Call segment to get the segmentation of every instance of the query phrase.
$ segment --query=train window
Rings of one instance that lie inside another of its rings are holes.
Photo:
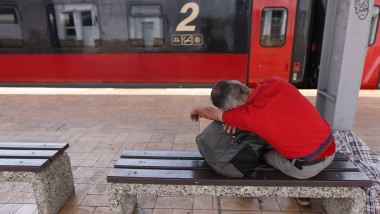
[[[164,31],[162,13],[162,6],[159,4],[133,4],[129,6],[128,21],[128,31],[129,41],[132,46],[149,47],[153,47],[162,46],[164,43]]]
[[[12,48],[23,47],[24,43],[23,37],[22,35],[21,28],[17,14],[17,11],[15,7],[7,6],[0,6],[0,48]]]
[[[284,8],[264,8],[262,11],[261,21],[261,25],[260,44],[265,47],[279,47],[284,45],[285,43],[286,32],[287,14],[287,10]]]
[[[0,24],[18,24],[17,15],[16,17],[16,12],[15,8],[8,8],[4,7],[6,8],[0,8]]]
[[[99,47],[101,42],[101,36],[100,27],[97,22],[98,13],[96,5],[92,4],[54,4],[54,10],[48,8],[49,25],[51,29],[52,44],[56,47]]]
[[[374,44],[376,39],[377,31],[379,22],[379,18],[380,8],[379,6],[374,6],[372,16],[371,24],[370,29],[369,40],[368,45],[370,46]]]

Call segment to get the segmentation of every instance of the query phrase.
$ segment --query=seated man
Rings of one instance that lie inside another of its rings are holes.
[[[214,105],[199,107],[192,110],[190,115],[192,120],[197,121],[199,117],[223,122],[228,132],[234,132],[235,127],[255,133],[267,141],[274,149],[263,156],[266,162],[287,175],[300,179],[306,179],[316,175],[332,163],[335,153],[335,145],[332,135],[330,126],[319,114],[315,108],[295,87],[281,79],[276,77],[271,77],[264,80],[262,84],[257,84],[255,88],[251,89],[240,83],[235,81],[229,81],[223,80],[218,82],[212,90],[211,95],[211,100]]]

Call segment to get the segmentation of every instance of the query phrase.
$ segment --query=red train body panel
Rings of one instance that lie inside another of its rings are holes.
[[[125,82],[134,83],[209,83],[216,82],[222,78],[238,80],[242,82],[246,82],[246,68],[248,61],[247,54],[153,54],[41,54],[5,55],[1,56],[2,61],[1,65],[2,73],[2,78],[6,77],[8,82],[28,82],[32,83],[43,82],[49,82],[64,83],[68,82],[87,83],[123,83]]]
[[[379,76],[380,68],[380,38],[379,19],[379,15],[376,16],[378,17],[373,17],[373,21],[378,22],[376,23],[372,23],[374,30],[369,33],[373,33],[374,39],[373,38],[373,43],[372,45],[370,40],[370,44],[371,44],[368,48],[364,67],[361,88],[364,89],[370,89],[379,88],[380,84],[380,74]],[[375,0],[375,4],[374,4],[376,12],[379,13],[380,9],[380,0]]]

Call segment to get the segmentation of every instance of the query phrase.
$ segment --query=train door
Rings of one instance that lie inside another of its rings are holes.
[[[293,41],[294,27],[296,11],[297,1],[291,0],[277,1],[279,0],[253,0],[252,15],[251,41],[249,73],[248,81],[250,86],[258,82],[262,82],[267,76],[278,76],[289,82],[290,65],[291,60]]]
[[[368,47],[365,64],[363,71],[362,83],[361,88],[364,89],[373,89],[380,88],[380,54],[379,56],[380,50],[380,30],[379,26],[380,6],[380,0],[376,0],[375,3],[372,14],[372,18],[371,22],[369,38]]]

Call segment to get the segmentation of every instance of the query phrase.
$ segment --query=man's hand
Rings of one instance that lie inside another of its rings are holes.
[[[190,117],[192,121],[196,121],[196,123],[199,119],[199,117],[202,117],[211,120],[216,120],[222,122],[223,122],[222,116],[223,114],[223,110],[211,105],[209,105],[207,106],[194,108],[190,113]]]
[[[236,131],[236,127],[234,127],[225,123],[221,124],[223,125],[225,131],[226,129],[227,133],[231,133],[231,130],[234,135]]]
[[[193,109],[190,113],[190,117],[192,121],[198,122],[200,115],[198,114],[196,109]]]

